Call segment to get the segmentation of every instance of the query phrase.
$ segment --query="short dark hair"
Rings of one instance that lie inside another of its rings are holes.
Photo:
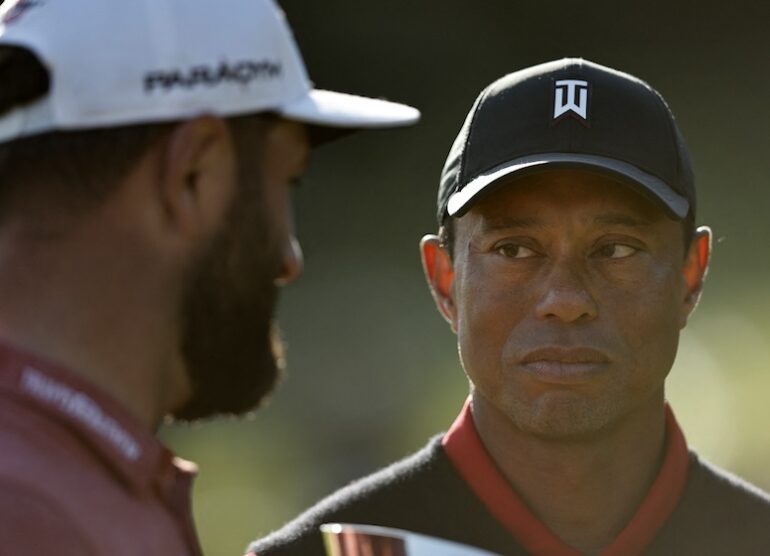
[[[24,203],[44,194],[46,200],[67,211],[97,205],[109,195],[150,147],[167,136],[179,122],[162,122],[131,125],[110,128],[68,131],[53,131],[0,144],[0,224],[13,212],[24,209]],[[0,53],[0,116],[14,109],[44,97],[50,89],[49,71],[31,51],[20,47],[1,45]],[[269,114],[258,114],[227,119],[238,148],[240,136],[255,123],[260,135],[276,117]],[[253,142],[254,134],[248,133],[248,139]]]

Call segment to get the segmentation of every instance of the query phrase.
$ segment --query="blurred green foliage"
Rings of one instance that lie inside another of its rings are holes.
[[[759,2],[731,2],[728,6],[703,2],[536,2],[444,0],[375,2],[284,0],[283,4],[317,86],[412,102],[423,110],[423,123],[415,129],[359,134],[318,150],[304,187],[296,194],[297,222],[306,257],[306,273],[284,292],[279,316],[289,344],[289,374],[271,404],[251,419],[163,429],[162,436],[178,454],[198,462],[202,470],[195,491],[195,510],[206,555],[239,554],[250,539],[270,531],[331,490],[409,452],[451,423],[468,391],[451,333],[435,311],[420,270],[417,243],[422,234],[435,231],[435,199],[438,175],[450,145],[477,93],[491,80],[524,66],[564,56],[581,56],[634,74],[652,83],[668,99],[690,147],[699,187],[699,222],[713,225],[718,241],[703,301],[683,336],[679,358],[670,378],[669,397],[689,440],[703,455],[770,489],[770,315],[770,258],[762,241],[770,234],[770,109],[770,50],[766,46],[768,6]]]

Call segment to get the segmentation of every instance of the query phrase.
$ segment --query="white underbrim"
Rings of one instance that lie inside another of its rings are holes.
[[[222,116],[273,111],[288,119],[311,125],[344,129],[384,128],[411,125],[420,120],[420,112],[415,108],[397,103],[342,93],[319,90],[312,90],[300,100],[274,108],[269,105],[257,108],[241,107],[234,111],[220,106]],[[25,106],[19,107],[0,117],[0,143],[57,129],[87,129],[185,118],[194,116],[195,112],[189,112],[159,109],[153,114],[133,113],[128,115],[117,112],[109,114],[105,117],[88,121],[70,121],[66,123],[57,120],[51,101],[51,95]]]
[[[582,168],[599,170],[636,185],[641,186],[641,190],[648,193],[663,204],[676,219],[686,218],[690,207],[686,198],[676,192],[662,180],[626,162],[601,156],[573,153],[547,153],[514,159],[490,170],[473,179],[459,191],[451,195],[448,201],[447,211],[450,216],[462,216],[479,196],[489,192],[498,186],[507,183],[507,179],[535,171],[556,168]]]
[[[313,90],[301,100],[282,106],[277,112],[288,119],[312,125],[341,128],[376,128],[395,127],[415,124],[420,118],[420,112],[415,108],[399,103],[324,90]]]

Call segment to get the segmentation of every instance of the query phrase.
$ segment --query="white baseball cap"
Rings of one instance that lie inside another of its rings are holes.
[[[185,119],[206,113],[229,116],[271,111],[291,120],[314,125],[341,128],[375,128],[408,125],[417,122],[421,113],[412,107],[391,102],[313,88],[285,17],[273,0],[6,0],[0,10],[0,43],[30,49],[50,71],[51,89],[45,97],[0,116],[0,143],[53,130],[73,130]]]

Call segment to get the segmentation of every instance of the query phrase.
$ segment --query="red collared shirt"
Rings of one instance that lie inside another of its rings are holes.
[[[19,555],[180,555],[201,555],[190,511],[190,488],[196,470],[194,465],[174,457],[145,426],[112,398],[75,374],[0,344],[0,553]]]
[[[476,428],[468,401],[452,426],[443,439],[443,445],[450,460],[465,481],[492,514],[529,553],[541,556],[580,556],[580,552],[566,544],[535,516],[510,485],[496,465],[484,446]],[[676,507],[686,484],[689,458],[686,442],[670,408],[666,405],[666,453],[657,477],[632,519],[611,544],[602,551],[600,556],[639,556],[652,540]]]

